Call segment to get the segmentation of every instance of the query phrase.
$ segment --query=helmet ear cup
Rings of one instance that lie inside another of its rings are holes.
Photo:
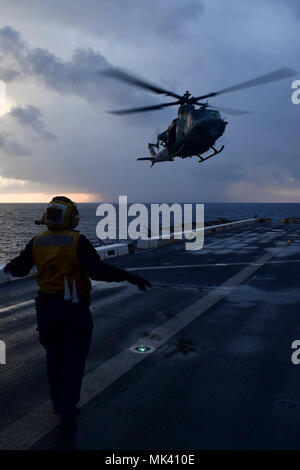
[[[79,223],[80,218],[79,217],[79,213],[76,205],[74,204],[71,211],[70,218],[70,228],[75,228]]]

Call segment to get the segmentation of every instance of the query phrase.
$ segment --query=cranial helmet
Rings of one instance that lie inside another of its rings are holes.
[[[73,229],[78,225],[79,221],[79,214],[76,203],[64,196],[56,196],[50,201],[44,214],[43,215],[43,223],[50,229],[60,230],[67,229]]]

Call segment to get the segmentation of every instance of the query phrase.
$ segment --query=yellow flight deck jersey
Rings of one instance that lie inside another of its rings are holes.
[[[146,290],[146,286],[151,288],[151,283],[139,276],[130,273],[125,270],[103,262],[100,258],[96,250],[85,236],[74,230],[61,230],[49,229],[32,238],[21,253],[5,266],[4,271],[16,277],[26,276],[35,264],[37,268],[36,280],[40,288],[40,293],[47,295],[52,295],[65,298],[65,282],[67,279],[70,292],[73,292],[73,285],[75,280],[78,297],[83,300],[88,299],[91,289],[91,284],[90,279],[109,282],[114,282],[127,281],[138,286],[142,290]]]
[[[32,255],[37,268],[37,274],[36,279],[41,291],[47,294],[60,294],[64,292],[65,275],[67,279],[70,289],[72,293],[73,280],[75,280],[78,294],[80,296],[88,297],[91,290],[91,283],[88,274],[80,266],[77,254],[78,241],[81,235],[80,233],[74,230],[51,230],[49,229],[36,236],[33,241]]]

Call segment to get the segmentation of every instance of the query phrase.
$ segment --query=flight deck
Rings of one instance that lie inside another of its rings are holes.
[[[126,282],[118,283],[94,282],[91,307],[94,323],[93,339],[85,373],[76,436],[65,437],[58,427],[59,419],[53,412],[48,396],[48,387],[45,366],[45,352],[39,343],[36,328],[34,301],[37,289],[34,279],[28,278],[0,285],[0,339],[6,342],[6,364],[0,365],[0,449],[88,449],[135,450],[268,449],[300,449],[300,366],[292,362],[293,342],[300,339],[300,224],[256,223],[244,227],[234,228],[207,236],[202,250],[187,251],[182,240],[167,246],[142,251],[108,260],[112,264],[125,268],[150,280],[154,287],[145,293]]]

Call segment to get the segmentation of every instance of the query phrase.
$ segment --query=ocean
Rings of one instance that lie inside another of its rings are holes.
[[[36,234],[43,230],[43,226],[38,226],[34,224],[35,220],[40,219],[47,204],[19,203],[1,203],[0,208],[0,263],[4,263],[16,256],[24,247],[27,242]],[[283,218],[290,217],[300,217],[300,203],[208,203],[204,204],[205,221],[214,220],[221,218],[233,220],[238,220],[250,218],[256,215],[263,217],[270,217],[275,221],[279,221]],[[102,243],[98,239],[96,233],[96,226],[100,219],[96,214],[97,203],[78,204],[80,215],[80,223],[78,227],[79,231],[88,237],[94,246],[98,246]]]

